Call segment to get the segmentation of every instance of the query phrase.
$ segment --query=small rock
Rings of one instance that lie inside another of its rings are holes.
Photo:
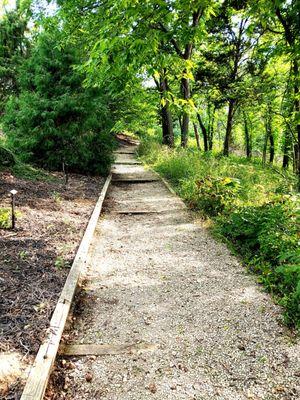
[[[148,388],[151,393],[155,393],[157,392],[157,388],[155,383],[150,383],[148,387]]]
[[[85,376],[85,378],[87,382],[91,382],[93,378],[93,376],[91,372],[88,372]]]

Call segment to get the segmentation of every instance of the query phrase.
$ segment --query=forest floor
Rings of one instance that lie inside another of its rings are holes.
[[[138,165],[125,165],[134,157],[121,155],[120,159],[125,163],[116,167],[118,182],[113,182],[104,205],[104,213],[100,220],[91,246],[85,287],[77,305],[77,313],[69,338],[69,343],[77,345],[107,345],[108,355],[60,356],[46,398],[50,399],[87,400],[95,399],[116,400],[144,400],[149,399],[194,400],[253,400],[298,399],[300,395],[300,343],[282,323],[281,310],[248,273],[225,245],[212,239],[202,220],[187,210],[179,198],[171,193],[155,175]],[[116,348],[126,349],[118,354],[113,354]]]
[[[0,399],[17,399],[22,387],[22,377],[26,368],[36,353],[49,325],[49,321],[63,285],[81,238],[102,186],[104,179],[71,174],[67,188],[63,185],[63,178],[61,174],[49,174],[46,180],[31,180],[19,178],[8,172],[0,172],[0,208],[9,207],[9,191],[15,188],[18,192],[16,198],[16,208],[19,215],[15,230],[0,229]]]

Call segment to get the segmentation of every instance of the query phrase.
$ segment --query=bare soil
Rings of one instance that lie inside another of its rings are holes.
[[[103,184],[103,178],[89,177],[71,173],[67,189],[63,183],[62,175],[58,173],[51,176],[52,180],[42,181],[33,181],[17,178],[9,172],[0,172],[0,207],[9,207],[9,191],[15,188],[18,192],[16,199],[16,209],[20,215],[17,220],[15,231],[0,229],[0,357],[9,356],[15,354],[25,365],[31,362],[39,347],[45,335],[54,308],[87,223]],[[0,399],[18,399],[22,386],[22,379],[1,379],[1,367],[0,370]],[[0,364],[4,360],[0,358]]]

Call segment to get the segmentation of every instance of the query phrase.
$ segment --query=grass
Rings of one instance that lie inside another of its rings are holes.
[[[24,163],[19,160],[14,154],[6,145],[4,137],[0,136],[0,171],[10,171],[14,176],[25,179],[30,180],[36,181],[40,180],[45,181],[54,181],[58,180],[54,176],[40,168],[36,168],[30,165]]]
[[[54,176],[48,172],[40,168],[36,168],[24,163],[17,161],[15,165],[10,168],[11,173],[15,176],[20,178],[29,180],[34,181],[40,181],[55,182],[59,179]]]
[[[248,160],[242,157],[232,156],[226,158],[214,153],[200,153],[194,149],[170,149],[163,147],[151,137],[144,137],[141,142],[139,153],[142,160],[167,179],[176,191],[190,207],[212,221],[212,229],[214,234],[228,243],[232,249],[243,258],[245,264],[258,275],[258,279],[285,309],[284,315],[285,321],[288,325],[300,328],[300,263],[299,240],[299,195],[293,190],[296,186],[296,180],[292,173],[272,166],[263,167],[259,160]]]

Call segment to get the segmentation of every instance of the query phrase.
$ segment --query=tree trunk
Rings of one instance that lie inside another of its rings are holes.
[[[189,122],[189,114],[185,111],[183,111],[182,119],[181,132],[181,146],[183,147],[187,147],[188,140]],[[190,90],[189,79],[185,78],[182,78],[181,82],[181,86],[182,94],[184,100],[189,100],[190,98]]]
[[[208,136],[208,145],[210,152],[213,148],[213,143],[214,133],[214,129],[215,111],[215,107],[213,107],[213,109],[212,114],[209,109],[209,119]]]
[[[286,129],[284,135],[284,144],[283,153],[282,168],[287,169],[288,169],[290,160],[292,143],[291,142],[291,137],[290,137],[288,129]]]
[[[266,163],[267,148],[268,140],[269,139],[268,136],[268,130],[266,129],[265,135],[265,139],[263,148],[262,159],[262,164],[265,165]]]
[[[208,135],[207,130],[205,126],[202,121],[201,117],[199,113],[197,113],[197,118],[199,122],[200,127],[202,131],[204,144],[204,150],[206,153],[209,149],[208,144]]]
[[[269,139],[270,144],[269,151],[270,149],[270,153],[269,162],[272,164],[274,160],[275,152],[274,136],[272,128],[272,111],[270,105],[269,105],[267,110],[266,121],[266,138],[265,147],[267,147],[267,143]],[[267,149],[263,149],[265,150],[265,157],[264,162],[266,162],[266,155]]]
[[[248,123],[246,114],[247,113],[243,112],[244,121],[245,135],[246,155],[248,159],[251,159],[252,155],[252,150],[251,135],[250,135]]]
[[[273,156],[274,158],[274,141],[272,132],[271,119],[271,114],[270,107],[268,106],[266,115],[265,120],[265,139],[264,143],[262,161],[263,165],[267,164],[266,163],[267,152],[268,142],[270,138],[270,163]],[[272,141],[273,143],[273,155],[271,155]],[[272,140],[271,138],[272,136]]]
[[[169,102],[167,101],[165,105],[161,107],[162,127],[163,135],[162,139],[162,143],[169,146],[170,147],[174,147],[174,139],[173,122],[172,117],[169,106]]]
[[[194,130],[196,142],[197,144],[197,149],[200,150],[201,150],[200,144],[200,140],[199,135],[198,128],[196,123],[193,123]]]
[[[270,156],[269,160],[270,164],[273,164],[275,154],[275,150],[274,137],[272,130],[271,129],[269,134],[270,146]]]
[[[229,154],[230,147],[232,140],[232,132],[233,120],[234,112],[235,100],[231,99],[229,101],[229,105],[227,119],[226,132],[225,136],[223,152],[224,156],[228,156]]]
[[[160,77],[159,82],[155,80],[156,85],[160,93],[161,103],[161,109],[160,109],[162,129],[162,143],[170,147],[174,147],[174,137],[173,122],[172,115],[170,109],[170,105],[166,95],[168,90],[168,82],[165,76],[165,72],[164,70]]]

